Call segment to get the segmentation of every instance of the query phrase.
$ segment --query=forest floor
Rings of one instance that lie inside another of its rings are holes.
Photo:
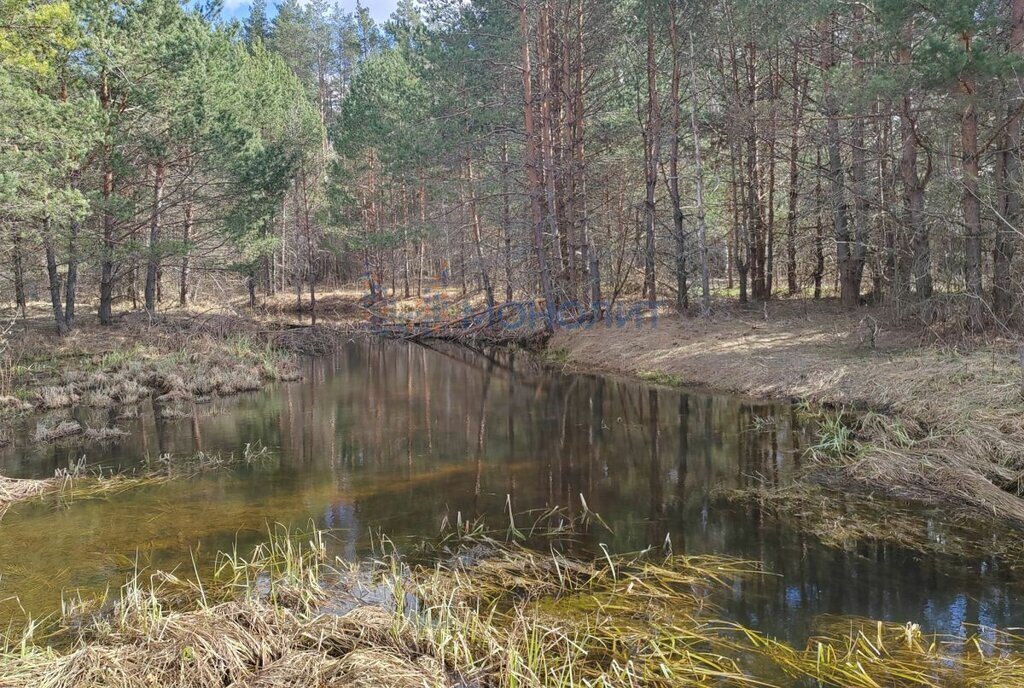
[[[603,325],[560,331],[549,343],[549,357],[571,369],[622,373],[669,385],[705,387],[759,397],[811,402],[818,409],[814,468],[810,478],[829,485],[959,507],[1024,526],[1024,401],[1018,344],[1007,339],[966,337],[954,328],[891,326],[883,309],[841,310],[836,303],[800,300],[747,309],[736,306],[719,308],[709,320],[671,315],[641,324]]]

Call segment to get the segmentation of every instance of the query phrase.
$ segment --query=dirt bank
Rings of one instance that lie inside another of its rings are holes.
[[[815,479],[882,493],[979,510],[1024,525],[1024,402],[1021,395],[1021,369],[1015,343],[1005,340],[965,340],[926,328],[890,327],[883,312],[863,309],[850,314],[829,303],[792,302],[772,304],[763,310],[721,309],[709,320],[668,316],[641,326],[606,324],[557,333],[549,345],[551,357],[574,369],[614,371],[673,385],[702,386],[760,397],[805,400],[832,407],[870,412],[843,416],[840,438],[823,433],[830,450],[819,452],[813,471]]]

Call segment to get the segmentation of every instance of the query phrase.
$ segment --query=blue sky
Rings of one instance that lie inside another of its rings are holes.
[[[376,22],[383,22],[388,18],[397,4],[397,0],[361,0],[361,4],[368,9]],[[224,16],[228,18],[243,17],[247,15],[251,0],[224,0]],[[354,9],[356,0],[337,0],[339,4],[346,10],[350,11]],[[274,13],[275,0],[269,0],[270,14]]]

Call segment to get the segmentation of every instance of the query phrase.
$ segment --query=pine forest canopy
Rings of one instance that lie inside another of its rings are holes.
[[[45,293],[60,334],[74,326],[78,293],[86,289],[102,323],[112,322],[116,306],[186,305],[200,285],[245,284],[255,305],[258,293],[308,289],[314,306],[317,287],[360,281],[375,295],[423,296],[440,275],[466,293],[482,293],[489,303],[537,298],[551,317],[566,302],[586,308],[632,296],[706,314],[715,298],[747,301],[834,295],[851,309],[866,301],[890,303],[919,318],[949,313],[970,328],[1019,328],[1024,300],[1020,244],[1022,226],[1021,117],[1024,112],[1024,0],[866,0],[863,4],[823,0],[402,0],[389,20],[379,26],[364,7],[286,0],[274,8],[256,0],[244,21],[225,20],[217,3],[197,5],[170,0],[0,0],[0,225],[4,290],[23,313],[28,300]]]

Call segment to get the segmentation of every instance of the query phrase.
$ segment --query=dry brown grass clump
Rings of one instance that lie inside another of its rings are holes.
[[[84,436],[88,441],[105,442],[125,437],[128,433],[120,428],[109,426],[85,428],[78,421],[71,419],[62,419],[50,426],[43,422],[38,422],[33,437],[34,442],[45,443],[56,442],[73,437]]]
[[[15,479],[0,476],[0,510],[4,509],[11,504],[33,498],[53,489],[53,480]]]
[[[90,441],[103,442],[107,442],[122,438],[129,434],[125,431],[116,427],[100,427],[98,428],[89,428],[85,430],[84,436]]]
[[[818,467],[811,474],[827,484],[840,485],[852,483],[903,498],[912,498],[930,502],[944,502],[982,512],[1024,526],[1024,456],[1017,456],[1024,449],[1016,448],[1013,453],[1005,453],[973,434],[949,435],[924,429],[919,423],[873,412],[860,413],[820,408],[803,414],[816,429],[819,441],[809,449]]]
[[[0,398],[0,413],[7,413],[28,411],[34,409],[33,405],[18,398],[10,395],[2,395]]]
[[[0,411],[21,412],[32,409],[57,409],[80,406],[129,408],[151,399],[166,406],[201,401],[214,395],[229,395],[257,389],[270,382],[299,379],[299,371],[286,345],[300,338],[292,337],[270,344],[278,328],[250,319],[218,313],[207,314],[162,314],[154,318],[127,315],[114,327],[102,328],[83,324],[65,338],[51,337],[48,327],[37,330],[34,322],[25,321],[25,329],[11,343],[11,358],[0,369],[0,394],[14,401],[0,404]]]
[[[714,618],[709,597],[737,576],[753,575],[751,564],[710,557],[666,556],[652,552],[584,560],[482,540],[471,557],[457,556],[444,565],[409,567],[394,555],[345,575],[327,569],[321,534],[302,536],[279,529],[250,555],[224,554],[217,578],[203,586],[168,574],[153,575],[148,586],[136,574],[112,604],[70,608],[52,636],[37,624],[0,647],[0,672],[5,688],[103,686],[114,688],[239,686],[269,688],[291,686],[425,688],[476,686],[491,688],[603,688],[821,685],[839,688],[971,688],[1024,685],[1023,639],[991,632],[964,639],[924,636],[915,625],[884,624],[858,619],[823,619],[806,648],[798,649]],[[376,591],[383,607],[347,602],[339,615],[328,612],[350,597],[333,586],[354,576]]]
[[[765,486],[754,488],[723,491],[718,494],[728,501],[757,507],[766,516],[785,521],[789,525],[816,537],[829,546],[850,550],[863,543],[886,543],[931,555],[954,556],[975,559],[994,558],[1012,570],[1024,566],[1024,541],[1013,526],[995,524],[979,518],[973,510],[947,509],[940,513],[891,498],[878,496],[867,499],[838,499],[835,490],[802,482],[782,487]],[[985,538],[979,538],[978,533],[985,533]]]
[[[23,636],[9,639],[0,649],[0,672],[5,688],[45,685],[54,688],[87,686],[204,688],[223,685],[282,688],[286,686],[391,686],[398,688],[453,685],[443,666],[431,658],[422,658],[410,633],[400,630],[404,619],[382,609],[358,606],[339,617],[319,615],[310,604],[324,601],[327,595],[319,579],[326,556],[318,532],[307,540],[280,530],[248,557],[225,553],[217,579],[204,586],[166,574],[154,574],[147,585],[138,574],[129,580],[114,603],[69,606],[49,636],[40,626],[29,626]],[[54,639],[62,643],[62,650],[53,649]]]
[[[65,408],[73,406],[79,402],[80,398],[73,385],[65,385],[63,386],[47,386],[41,387],[36,391],[37,401],[37,407],[44,409],[54,409]]]
[[[65,419],[52,426],[48,426],[42,423],[38,423],[33,438],[35,442],[51,442],[77,435],[83,433],[84,429],[81,424],[74,420],[69,420]]]

